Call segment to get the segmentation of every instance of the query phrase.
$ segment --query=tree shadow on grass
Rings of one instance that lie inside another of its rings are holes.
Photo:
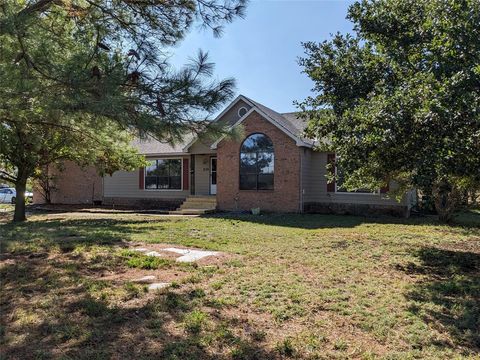
[[[353,228],[365,224],[383,224],[387,225],[391,224],[406,225],[442,225],[435,216],[424,217],[418,216],[413,216],[407,219],[398,217],[388,216],[366,216],[346,215],[304,214],[264,214],[258,215],[231,213],[219,213],[211,215],[204,215],[205,218],[220,218],[233,221],[238,221],[254,223],[264,225],[287,227],[306,229],[339,228]],[[450,229],[467,232],[473,229],[480,229],[480,213],[468,213],[468,217],[463,213],[456,217],[456,223],[450,225]]]
[[[267,349],[264,342],[244,332],[242,326],[236,319],[223,316],[220,308],[209,306],[209,297],[204,292],[185,287],[159,293],[150,299],[134,298],[122,303],[109,302],[101,297],[92,296],[79,277],[73,283],[62,268],[48,267],[39,258],[34,261],[8,265],[1,268],[2,286],[1,316],[2,320],[2,358],[15,359],[38,359],[61,358],[88,359],[198,359],[210,360],[227,358],[244,359],[278,359],[278,354]],[[203,317],[196,318],[189,315],[201,309]],[[186,327],[189,317],[192,324]],[[50,301],[42,304],[42,299]]]
[[[344,215],[303,214],[267,214],[255,215],[247,214],[225,213],[219,213],[212,215],[205,215],[204,218],[219,218],[227,220],[253,223],[262,225],[288,227],[294,228],[309,229],[334,228],[352,228],[364,223],[387,222],[391,220],[401,223],[402,219],[391,218],[379,218]]]
[[[110,251],[114,247],[127,245],[131,235],[160,229],[158,223],[169,220],[155,219],[155,225],[148,225],[149,220],[103,219],[89,219],[33,221],[18,225],[8,224],[1,227],[2,249],[0,272],[0,315],[1,319],[0,336],[1,358],[16,359],[38,359],[61,358],[88,359],[218,359],[226,358],[245,359],[276,359],[278,354],[270,351],[264,341],[249,335],[235,319],[222,316],[223,310],[214,299],[203,291],[192,291],[192,287],[202,286],[187,283],[164,293],[146,294],[142,285],[104,280],[100,275],[107,271],[119,271],[125,265],[123,260]],[[192,272],[201,280],[201,268],[191,268]],[[104,245],[100,254],[89,246]],[[185,324],[190,315],[193,324],[188,329]],[[249,324],[254,332],[255,325]],[[78,247],[80,251],[71,254]]]
[[[86,247],[98,245],[107,245],[126,246],[132,235],[135,234],[147,233],[151,230],[157,230],[161,228],[158,223],[165,220],[155,221],[155,225],[147,225],[153,221],[144,220],[105,218],[107,219],[71,219],[67,220],[59,219],[50,219],[39,221],[32,221],[20,224],[15,224],[11,223],[0,226],[1,247],[0,252],[3,253],[10,251],[16,245],[23,245],[23,247],[35,247],[37,251],[50,251],[54,246],[65,252],[74,250],[78,246],[82,246]],[[140,227],[134,227],[139,224],[147,224]]]
[[[409,310],[417,316],[421,317],[424,322],[441,332],[447,332],[451,341],[447,343],[433,345],[448,347],[460,348],[468,354],[478,354],[480,350],[480,249],[470,252],[459,251],[430,247],[426,247],[419,250],[414,254],[420,262],[419,264],[412,263],[400,268],[410,274],[415,274],[421,276],[421,280],[407,293],[407,298],[412,301]]]

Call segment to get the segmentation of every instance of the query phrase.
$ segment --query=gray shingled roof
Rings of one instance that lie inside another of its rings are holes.
[[[284,119],[291,124],[291,126],[297,130],[301,137],[303,133],[307,126],[308,120],[304,119],[299,116],[300,112],[290,112],[288,113],[283,113],[281,114]]]
[[[299,117],[299,112],[279,113],[243,95],[243,97],[250,102],[273,121],[286,131],[295,137],[300,139],[307,144],[313,145],[315,141],[305,138],[304,131],[307,125],[307,121]],[[151,138],[144,140],[137,139],[131,144],[137,148],[140,153],[148,155],[159,154],[174,154],[185,153],[183,150],[186,145],[194,138],[194,134],[188,134],[182,141],[173,145],[167,143],[163,143]]]
[[[183,141],[172,145],[173,144],[163,143],[150,137],[147,139],[136,139],[132,142],[132,146],[136,148],[140,154],[150,155],[157,154],[173,154],[184,153],[183,149],[193,138],[193,134],[189,134],[184,137]]]
[[[296,137],[300,138],[300,139],[308,144],[312,145],[313,141],[304,137],[304,131],[307,125],[307,121],[299,117],[299,112],[279,113],[249,98],[244,96],[244,97],[250,101],[263,112],[273,120],[287,131]]]

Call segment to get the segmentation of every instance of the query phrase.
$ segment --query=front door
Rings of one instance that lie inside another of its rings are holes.
[[[216,195],[217,189],[217,158],[213,156],[210,160],[210,194],[212,195]]]

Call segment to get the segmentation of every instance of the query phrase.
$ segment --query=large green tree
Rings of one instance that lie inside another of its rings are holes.
[[[233,96],[234,81],[230,79],[215,81],[211,79],[213,65],[202,52],[185,67],[175,71],[167,62],[172,46],[176,45],[194,25],[210,28],[218,35],[222,25],[243,14],[246,0],[3,0],[0,6],[0,178],[15,183],[18,192],[14,221],[25,220],[24,192],[27,179],[41,172],[42,167],[55,161],[72,160],[82,165],[98,164],[103,172],[111,172],[121,168],[131,168],[142,161],[128,145],[132,136],[152,136],[160,140],[174,142],[190,131],[223,131],[210,128],[206,119]]]
[[[320,43],[309,42],[304,44],[306,56],[299,61],[305,72],[313,81],[315,94],[299,104],[305,116],[311,119],[309,133],[320,139],[323,147],[333,149],[337,154],[337,161],[345,175],[345,185],[350,189],[364,187],[377,188],[389,180],[396,180],[400,185],[400,190],[414,187],[433,194],[436,208],[442,220],[449,221],[462,192],[468,184],[477,183],[480,178],[480,2],[476,0],[371,0],[354,3],[349,9],[348,17],[354,24],[354,35],[336,34],[331,40]],[[326,108],[332,111],[319,111]]]

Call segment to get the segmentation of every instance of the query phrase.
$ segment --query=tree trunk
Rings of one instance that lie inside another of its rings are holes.
[[[452,185],[446,180],[443,180],[433,186],[433,192],[435,207],[441,222],[449,223],[453,220],[453,216],[454,212],[458,207],[461,201],[461,195],[459,191]]]
[[[23,175],[19,175],[15,184],[16,192],[15,206],[13,222],[21,222],[26,220],[25,211],[26,206],[25,205],[25,193],[26,189],[27,177]]]

